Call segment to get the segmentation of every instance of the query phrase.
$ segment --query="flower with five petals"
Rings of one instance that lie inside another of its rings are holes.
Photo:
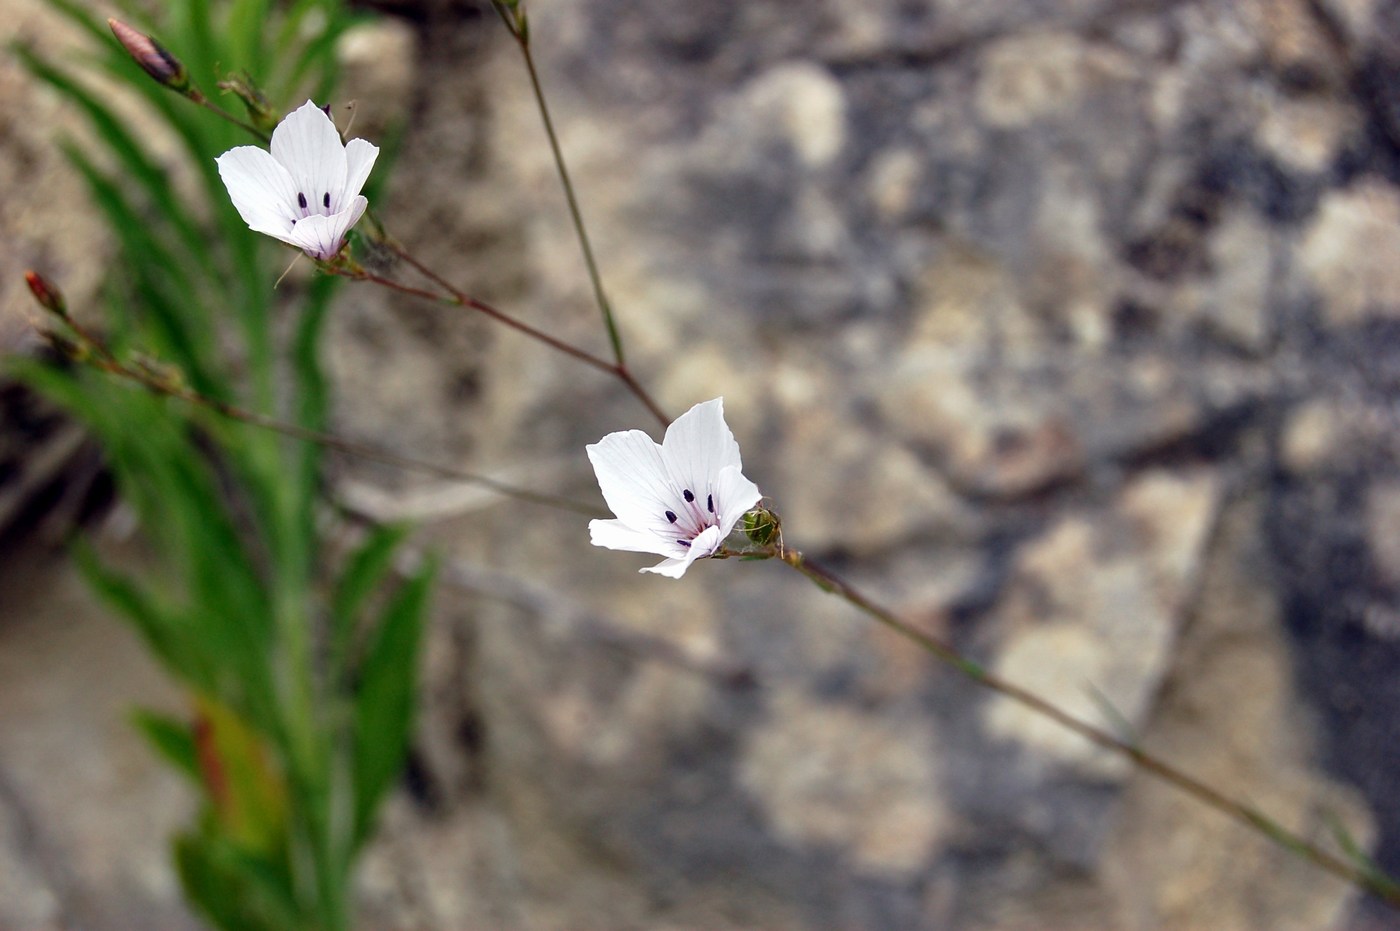
[[[364,213],[368,201],[360,193],[379,152],[378,147],[358,137],[344,145],[329,115],[309,100],[279,123],[272,133],[270,152],[254,146],[238,146],[217,157],[218,169],[237,211],[251,229],[298,247],[317,260],[329,260],[343,247],[345,234]]]
[[[695,405],[667,428],[662,444],[656,444],[645,432],[634,430],[613,433],[586,448],[604,498],[617,519],[590,521],[591,543],[611,549],[658,554],[667,557],[661,564],[640,570],[679,579],[694,560],[712,555],[746,512],[763,497],[756,485],[743,476],[739,446],[724,421],[722,398]]]

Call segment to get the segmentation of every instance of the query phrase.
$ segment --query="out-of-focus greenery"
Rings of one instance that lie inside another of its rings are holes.
[[[395,587],[389,576],[401,529],[377,530],[333,572],[323,563],[329,512],[320,495],[321,449],[149,393],[78,364],[65,370],[29,364],[23,376],[88,424],[103,444],[125,500],[135,509],[156,556],[156,569],[138,579],[117,572],[80,546],[79,558],[96,591],[138,630],[163,665],[191,691],[191,715],[187,721],[142,711],[135,721],[159,752],[198,786],[205,803],[196,824],[174,842],[178,869],[191,902],[213,925],[230,929],[339,929],[350,925],[351,874],[356,855],[372,831],[376,809],[401,768],[411,727],[416,662],[431,575],[427,569]],[[105,338],[119,357],[138,365],[154,365],[202,394],[320,429],[328,399],[316,354],[336,279],[323,275],[302,286],[272,287],[292,253],[249,231],[233,207],[216,171],[215,156],[233,146],[256,142],[246,132],[156,83],[136,65],[84,2],[48,0],[53,8],[90,35],[90,54],[58,64],[25,47],[14,49],[32,73],[62,94],[89,121],[96,144],[62,143],[119,245],[105,292]],[[183,0],[167,4],[121,3],[122,17],[182,59],[194,84],[228,110],[241,104],[214,89],[218,80],[247,73],[279,113],[309,97],[327,101],[336,77],[334,42],[356,19],[336,0]],[[156,154],[151,136],[173,139],[177,152]]]

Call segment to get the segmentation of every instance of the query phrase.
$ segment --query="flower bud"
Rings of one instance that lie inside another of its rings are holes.
[[[279,121],[279,113],[274,109],[248,74],[246,72],[239,74],[231,74],[224,80],[217,83],[218,88],[232,93],[242,101],[254,126],[265,133],[270,133]]]
[[[25,273],[25,280],[36,301],[44,308],[59,317],[66,319],[67,315],[66,302],[60,290],[53,284],[35,271],[31,270]]]
[[[109,18],[108,25],[119,42],[141,68],[160,84],[180,93],[186,92],[190,86],[189,76],[183,64],[171,53],[151,37],[118,20]]]
[[[743,530],[750,540],[756,544],[763,546],[770,544],[779,534],[780,520],[777,514],[764,506],[760,505],[745,513],[743,519]]]
[[[189,386],[185,379],[183,371],[176,365],[141,353],[133,354],[131,361],[133,366],[150,379],[150,384],[164,392],[175,394],[188,390]]]
[[[86,362],[91,356],[90,348],[83,344],[51,331],[41,329],[37,331],[40,338],[59,356],[74,362],[81,363]]]

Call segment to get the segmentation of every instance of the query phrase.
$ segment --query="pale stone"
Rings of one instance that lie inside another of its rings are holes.
[[[1365,850],[1373,842],[1374,826],[1354,791],[1308,769],[1316,751],[1309,743],[1306,711],[1294,693],[1291,648],[1274,593],[1259,585],[1261,503],[1257,496],[1228,511],[1203,566],[1202,586],[1191,624],[1178,647],[1172,683],[1159,700],[1143,742],[1155,754],[1325,848],[1333,849],[1333,827],[1340,827]],[[1340,880],[1323,874],[1303,858],[1142,771],[1135,771],[1126,787],[1103,863],[1105,881],[1136,921],[1124,927],[1174,929],[1273,929],[1297,931],[1348,926],[1344,916],[1357,891]]]
[[[956,357],[968,358],[994,344],[1002,348],[1028,350],[1034,347],[1039,334],[1005,266],[994,257],[965,243],[953,241],[943,245],[918,278],[910,298],[917,317],[907,352],[916,353],[923,348],[949,351]]]
[[[1077,103],[1085,87],[1084,48],[1080,40],[1071,34],[1040,33],[1003,39],[988,46],[981,56],[976,98],[979,113],[988,124],[1001,128],[1014,128],[1027,125],[1043,117],[1067,110]]]
[[[154,663],[136,634],[101,609],[72,565],[34,556],[5,564],[0,586],[5,595],[0,644],[0,809],[0,863],[19,861],[24,875],[48,882],[64,924],[103,928],[126,927],[121,916],[143,915],[145,928],[190,928],[169,856],[169,839],[192,818],[195,800],[187,781],[168,767],[134,729],[127,717],[132,706],[150,708],[178,716],[187,710],[180,692]],[[21,920],[40,917],[53,905],[38,882],[18,898],[0,897],[0,926],[39,929],[46,925],[24,925]],[[101,558],[124,572],[150,573],[149,563],[130,550],[101,546]]]
[[[782,130],[803,164],[810,168],[819,168],[831,162],[844,145],[846,134],[846,102],[840,84],[828,70],[811,63],[783,63],[765,72],[744,90],[744,100],[758,124],[771,123]]]
[[[1269,314],[1270,289],[1273,276],[1273,253],[1270,232],[1257,216],[1247,210],[1235,210],[1226,215],[1211,237],[1209,249],[1217,275],[1203,300],[1203,314],[1218,332],[1242,347],[1256,351],[1264,350],[1271,333]]]
[[[1219,496],[1219,481],[1209,472],[1181,475],[1154,471],[1131,483],[1105,515],[1067,517],[1021,553],[999,613],[1012,632],[993,664],[998,676],[1023,685],[1077,717],[1112,729],[1116,721],[1105,719],[1104,702],[1133,727],[1144,722],[1157,685],[1165,674],[1181,614],[1192,590]],[[991,733],[1088,772],[1122,776],[1127,765],[1002,695],[984,705],[984,722]],[[1088,576],[1078,567],[1095,566]]]
[[[779,834],[795,843],[843,848],[864,870],[897,877],[918,870],[937,849],[949,819],[941,804],[933,734],[927,721],[906,722],[819,702],[788,688],[774,695],[767,719],[748,735],[739,765],[741,783],[760,803]]]
[[[967,351],[942,350],[912,344],[895,368],[882,378],[877,397],[881,413],[896,433],[910,445],[933,447],[953,484],[993,495],[1019,495],[1075,473],[1082,465],[1084,450],[1072,423],[1059,413],[1046,409],[1041,396],[1023,394],[1019,388],[992,392],[980,389]]]
[[[343,71],[338,98],[356,101],[355,135],[367,134],[371,129],[388,130],[408,111],[418,61],[417,38],[413,29],[406,21],[386,17],[359,24],[346,31],[340,38],[335,52]]]
[[[1314,399],[1301,404],[1292,411],[1284,424],[1280,444],[1282,462],[1289,470],[1299,474],[1307,474],[1338,460],[1345,455],[1345,443],[1347,428],[1343,414],[1333,402],[1321,399]]]
[[[1329,12],[1335,20],[1340,23],[1353,41],[1364,41],[1372,35],[1372,26],[1376,11],[1384,0],[1320,0],[1320,5]]]
[[[1298,263],[1320,294],[1326,319],[1336,325],[1357,323],[1368,315],[1400,316],[1400,195],[1393,187],[1374,180],[1361,180],[1344,189],[1331,192],[1324,197],[1314,218],[1298,244]]]
[[[1372,557],[1383,578],[1390,584],[1400,585],[1400,482],[1388,482],[1371,486],[1367,495],[1366,513],[1368,540]]]
[[[912,204],[924,165],[917,153],[906,149],[898,149],[879,155],[870,170],[868,184],[869,195],[882,217],[888,220],[896,219],[905,213]]]
[[[1115,296],[1111,294],[1113,255],[1103,233],[1101,197],[1086,185],[1082,173],[1074,167],[1062,166],[1047,171],[1047,186],[1036,215],[1038,253],[1030,281],[1022,286],[1026,305],[1050,307],[1057,318],[1067,324],[1079,346],[1096,351],[1105,348],[1112,336],[1111,314]]]
[[[1079,719],[1112,728],[1095,696],[1108,678],[1115,659],[1108,644],[1101,642],[1094,631],[1061,622],[1025,631],[1000,652],[996,667],[997,674],[1049,701]],[[984,720],[990,732],[1000,737],[1013,739],[1055,759],[1092,764],[1085,768],[1120,773],[1124,766],[1117,759],[1101,754],[1095,747],[1058,724],[999,695],[990,704]],[[1114,709],[1125,716],[1140,709],[1120,707],[1121,698],[1113,703]],[[1126,600],[1121,606],[1127,610],[1142,608],[1143,604]]]
[[[1270,66],[1287,76],[1297,73],[1313,79],[1333,81],[1340,79],[1336,55],[1327,29],[1319,21],[1309,0],[1241,0],[1238,4],[1241,19],[1250,25],[1260,40]]]
[[[858,552],[879,550],[920,531],[953,531],[970,523],[968,508],[959,500],[942,477],[922,463],[909,449],[876,432],[851,428],[853,419],[838,402],[828,396],[807,409],[805,416],[793,410],[788,422],[792,425],[782,444],[789,454],[783,460],[791,465],[777,500],[785,521],[808,545],[837,545]],[[852,489],[859,489],[859,506],[852,508]]]
[[[1350,143],[1362,128],[1363,123],[1354,110],[1333,100],[1324,98],[1291,99],[1280,97],[1269,101],[1262,109],[1258,137],[1261,147],[1284,165],[1303,172],[1321,172],[1330,168],[1343,148]]]

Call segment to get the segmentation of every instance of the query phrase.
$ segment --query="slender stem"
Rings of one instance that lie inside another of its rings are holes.
[[[804,557],[799,551],[779,548],[766,551],[729,553],[723,555],[776,558],[829,592],[835,594],[976,683],[1015,702],[1100,747],[1126,757],[1139,768],[1265,836],[1322,869],[1370,893],[1391,907],[1400,908],[1400,885],[1374,870],[1362,869],[1330,853],[1285,828],[1259,810],[1204,783],[1145,750],[1083,720],[1030,691],[993,674],[944,641],[924,631],[876,603],[827,568]]]
[[[663,428],[668,427],[672,420],[635,378],[625,366],[619,364],[614,370],[616,375],[623,383],[660,423]]]
[[[208,410],[228,419],[276,432],[294,439],[314,443],[361,459],[451,480],[475,484],[512,499],[596,517],[607,517],[601,510],[564,497],[528,490],[475,473],[402,455],[382,448],[356,442],[328,433],[301,426],[206,396],[182,385],[122,362],[90,332],[70,320],[69,324],[94,354],[87,362],[102,371],[136,383],[153,393],[183,401]]]
[[[230,113],[211,101],[208,97],[196,88],[191,88],[184,95],[193,102],[228,122],[243,129],[262,141],[266,144],[270,142],[270,136],[266,133],[249,123],[244,121]]]
[[[527,71],[536,105],[541,117],[556,168],[566,199],[571,219],[585,263],[596,301],[602,315],[618,369],[622,372],[626,371],[623,344],[610,302],[606,295],[601,276],[583,218],[542,87],[530,45],[528,26],[513,24],[498,3],[497,8],[520,51]],[[524,24],[522,11],[520,22]]]
[[[482,301],[443,283],[450,293],[444,294],[408,285],[358,267],[347,268],[342,266],[326,265],[328,272],[361,281],[368,281],[404,294],[432,301],[471,308],[556,350],[604,372],[617,375],[617,368],[614,364],[531,326]]]
[[[438,292],[405,284],[370,271],[358,265],[322,264],[327,272],[356,280],[370,282],[404,294],[424,299],[473,309],[558,351],[618,379],[647,409],[663,428],[669,424],[671,419],[624,365],[608,361],[540,330],[459,289],[414,257],[391,237],[385,236],[384,244],[395,254],[443,290]]]

